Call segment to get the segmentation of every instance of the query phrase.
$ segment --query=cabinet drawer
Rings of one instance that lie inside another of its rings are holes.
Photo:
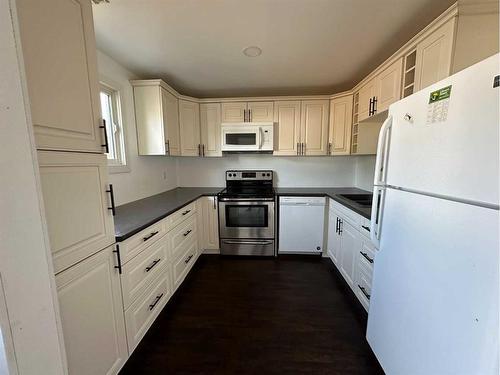
[[[174,228],[180,223],[187,218],[192,216],[196,211],[196,206],[195,202],[192,202],[179,210],[168,216],[166,220],[167,220],[166,227],[167,231],[168,231]]]
[[[122,261],[125,264],[141,252],[146,248],[154,243],[164,236],[166,229],[164,224],[168,217],[148,227],[142,231],[120,243],[119,242]]]
[[[164,237],[155,243],[123,266],[123,272],[121,276],[122,289],[124,309],[127,309],[132,302],[142,293],[159,274],[163,272],[168,262],[168,238]]]
[[[196,259],[197,255],[197,244],[195,240],[186,246],[182,256],[180,256],[177,260],[173,262],[173,269],[174,291],[179,286],[190,269],[194,263]]]
[[[125,317],[127,337],[129,352],[131,354],[156,318],[171,296],[171,290],[169,282],[169,273],[164,269],[158,279],[154,281],[152,285],[125,311]]]
[[[370,276],[373,271],[373,267],[375,259],[376,250],[372,247],[370,243],[363,241],[363,243],[359,252],[359,258],[358,262],[364,266],[368,271],[369,269],[370,274]]]
[[[370,277],[361,271],[358,275],[356,286],[356,295],[359,300],[365,309],[368,311],[369,307],[371,291],[371,282],[372,284],[371,275]]]
[[[169,233],[170,246],[172,258],[173,263],[180,258],[186,250],[187,244],[197,240],[197,233],[196,216],[193,216],[188,219],[179,225]]]

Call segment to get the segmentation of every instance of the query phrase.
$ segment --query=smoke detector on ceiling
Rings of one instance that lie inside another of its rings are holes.
[[[247,47],[242,51],[244,55],[245,55],[248,57],[256,57],[261,55],[262,53],[262,49],[256,46],[250,46],[248,47]]]

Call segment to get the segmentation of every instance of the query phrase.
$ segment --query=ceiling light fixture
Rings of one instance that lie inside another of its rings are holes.
[[[247,47],[242,51],[244,55],[245,55],[248,57],[256,57],[261,55],[262,51],[262,49],[256,46],[250,46],[248,47]]]

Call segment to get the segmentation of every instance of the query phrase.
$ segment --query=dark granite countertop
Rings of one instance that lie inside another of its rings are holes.
[[[367,207],[359,205],[354,202],[340,196],[339,194],[371,194],[371,192],[357,188],[350,187],[328,188],[329,187],[321,188],[283,188],[279,187],[275,188],[277,196],[324,196],[329,197],[369,220],[371,216],[371,207]]]
[[[116,214],[114,218],[116,241],[121,242],[201,197],[215,195],[225,188],[219,187],[180,187],[149,197],[135,201],[116,207]],[[370,219],[371,208],[361,206],[338,195],[341,194],[365,194],[370,192],[361,189],[349,187],[343,188],[286,188],[281,187],[275,188],[277,196],[325,196],[331,198],[364,217]]]
[[[184,187],[173,189],[159,194],[135,201],[116,207],[116,214],[114,218],[116,241],[120,242],[126,239],[167,216],[203,196],[215,195],[224,189],[221,187]]]

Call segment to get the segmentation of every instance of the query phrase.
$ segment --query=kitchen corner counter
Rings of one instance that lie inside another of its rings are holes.
[[[115,232],[116,241],[121,242],[158,221],[162,219],[192,202],[203,196],[212,196],[217,194],[224,189],[221,187],[181,187],[122,205],[116,207],[116,215],[114,216]]]
[[[355,212],[368,219],[371,219],[371,207],[362,206],[339,195],[342,194],[372,194],[372,192],[364,190],[358,188],[348,187],[331,188],[327,187],[323,188],[285,188],[279,187],[275,189],[277,196],[323,196],[331,198]]]

